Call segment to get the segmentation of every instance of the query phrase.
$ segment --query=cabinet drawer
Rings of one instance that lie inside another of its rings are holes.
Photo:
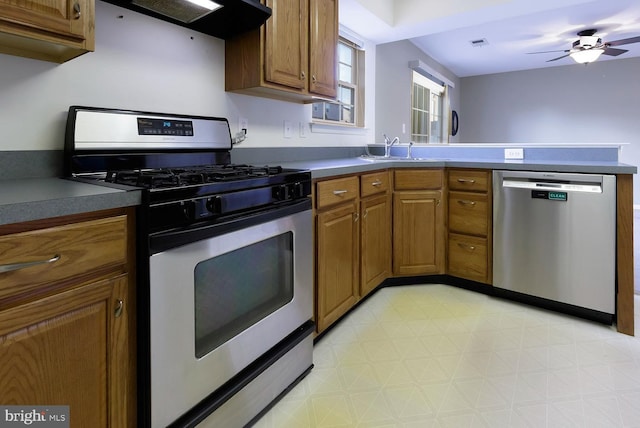
[[[394,190],[419,190],[438,189],[442,188],[443,178],[443,172],[439,169],[399,169],[394,172]]]
[[[487,236],[488,230],[488,196],[484,194],[480,194],[465,192],[449,192],[449,229],[454,232],[472,234],[474,235]]]
[[[329,206],[353,200],[359,197],[359,180],[357,176],[343,178],[323,181],[317,183],[316,208],[320,209]]]
[[[369,174],[365,174],[361,176],[360,185],[361,197],[364,197],[376,194],[381,193],[387,192],[389,188],[389,176],[387,171],[378,172]]]
[[[480,282],[488,282],[487,274],[488,270],[488,263],[487,240],[488,239],[454,234],[449,234],[448,269],[449,274],[455,276]]]
[[[114,270],[124,271],[127,257],[127,225],[126,216],[118,216],[67,225],[0,236],[0,300],[17,298],[47,292],[43,287],[57,289],[71,283],[72,278],[77,283],[99,276],[109,270],[112,274]],[[35,263],[15,270],[8,270],[9,265]]]
[[[489,188],[490,176],[490,171],[450,170],[449,172],[448,185],[451,190],[475,191],[482,192],[487,192]]]

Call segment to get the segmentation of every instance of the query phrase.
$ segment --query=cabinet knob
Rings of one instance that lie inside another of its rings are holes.
[[[312,76],[312,82],[315,83],[316,83],[317,79],[316,80],[316,76],[314,73]]]
[[[114,311],[114,314],[115,318],[119,318],[122,314],[123,310],[123,300],[119,299],[117,299]]]
[[[304,71],[302,71],[301,74],[301,80],[305,80],[306,79],[306,75]]]
[[[475,246],[461,243],[458,243],[458,246],[464,249],[467,249],[471,251],[473,251],[477,248]]]
[[[76,2],[73,7],[74,15],[74,19],[80,19],[81,15],[81,7],[79,3],[77,2]]]

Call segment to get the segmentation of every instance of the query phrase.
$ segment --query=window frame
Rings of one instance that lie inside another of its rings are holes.
[[[417,144],[444,144],[448,143],[447,122],[445,117],[446,111],[445,112],[446,99],[448,96],[447,84],[434,77],[427,74],[412,70],[411,87],[410,126],[411,134],[411,140]],[[422,130],[415,122],[416,118],[426,114],[427,121],[426,133],[416,132]],[[433,142],[432,123],[439,122],[438,140]],[[416,87],[420,87],[424,94],[422,98],[422,103],[417,103]],[[439,98],[438,104],[439,108],[437,112],[433,111],[434,96]],[[440,119],[434,122],[434,118]]]
[[[320,99],[312,104],[312,115],[311,122],[317,124],[343,127],[348,128],[364,128],[364,79],[365,51],[356,43],[341,35],[338,40],[338,44],[342,44],[352,50],[352,79],[356,82],[347,82],[339,79],[340,75],[339,71],[341,63],[337,57],[336,66],[337,94],[335,100],[325,99]],[[339,110],[338,120],[326,119],[326,104],[333,105],[337,105]],[[352,91],[353,98],[351,103],[345,103],[340,100],[340,92],[341,88],[346,88]],[[343,120],[343,109],[351,110],[353,121],[349,122]],[[314,109],[321,105],[323,118],[318,118],[314,117]]]

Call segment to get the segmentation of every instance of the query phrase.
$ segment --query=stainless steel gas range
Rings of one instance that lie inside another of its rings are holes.
[[[243,426],[251,423],[312,368],[312,258],[311,179],[309,171],[286,169],[276,166],[235,165],[231,161],[232,140],[227,119],[74,106],[69,109],[65,145],[65,175],[73,179],[126,189],[142,189],[143,201],[138,213],[138,309],[139,427],[192,426]]]

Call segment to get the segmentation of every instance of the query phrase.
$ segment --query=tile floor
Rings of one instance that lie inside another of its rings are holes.
[[[254,426],[260,428],[353,427],[640,427],[640,339],[617,333],[614,328],[444,285],[419,285],[384,288],[373,295],[320,340],[314,347],[314,370]],[[636,331],[640,331],[640,296],[636,296]]]

